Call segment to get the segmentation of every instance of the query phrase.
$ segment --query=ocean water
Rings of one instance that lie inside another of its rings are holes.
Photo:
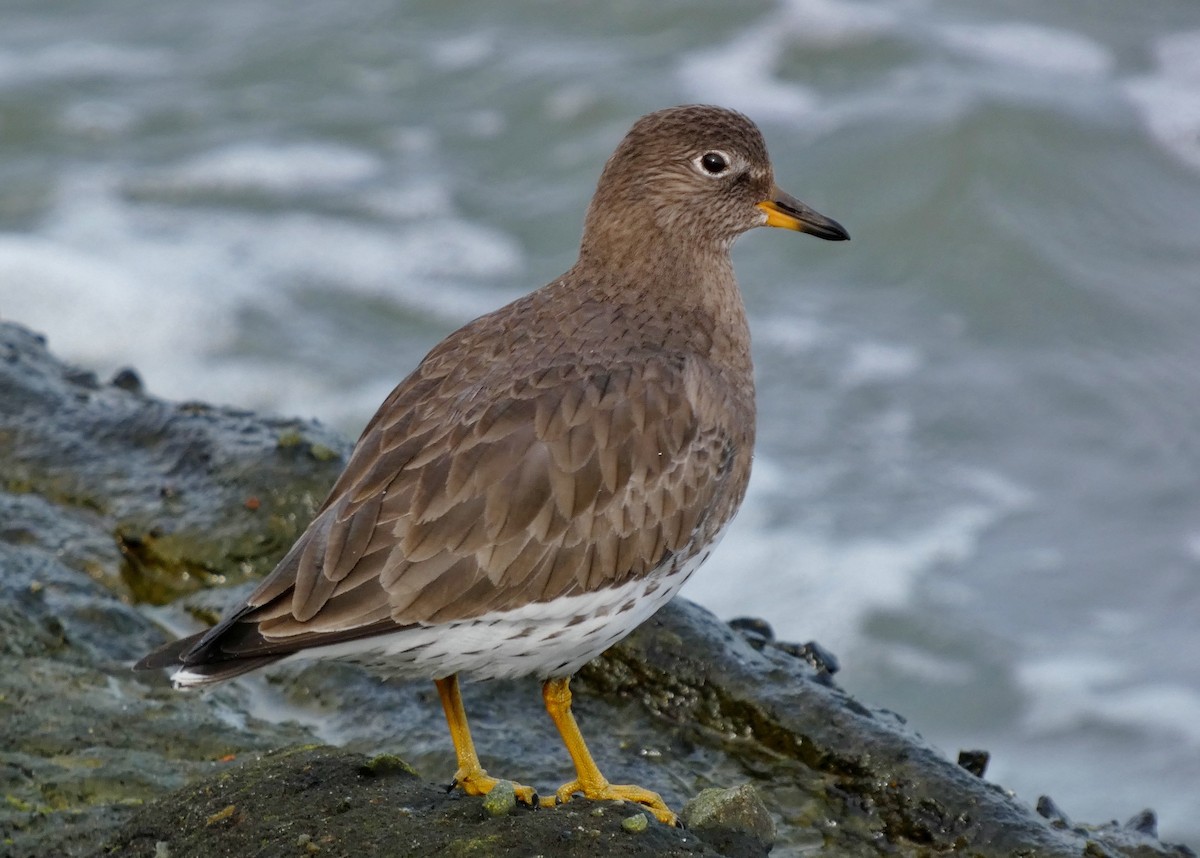
[[[316,417],[354,435],[394,384],[452,328],[555,276],[573,261],[584,208],[605,157],[637,115],[670,104],[704,100],[743,109],[764,127],[780,185],[847,226],[855,240],[839,245],[764,229],[742,239],[734,254],[755,334],[761,432],[751,493],[735,527],[684,593],[723,615],[762,615],[784,639],[818,639],[842,659],[841,683],[868,701],[896,710],[949,754],[970,746],[993,751],[988,776],[1032,803],[1045,792],[1076,820],[1123,820],[1152,805],[1165,839],[1200,845],[1200,7],[1192,0],[1115,0],[1102,4],[1049,4],[1024,0],[785,0],[584,4],[553,2],[231,2],[164,4],[147,0],[7,0],[0,29],[0,314],[46,333],[56,352],[106,374],[131,364],[153,393]]]

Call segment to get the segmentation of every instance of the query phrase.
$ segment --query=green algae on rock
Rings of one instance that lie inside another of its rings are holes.
[[[0,332],[0,487],[8,494],[31,494],[104,523],[126,562],[114,568],[103,563],[90,570],[108,586],[134,600],[161,604],[200,587],[249,580],[269,571],[310,519],[314,509],[339,473],[348,445],[334,433],[314,423],[258,417],[249,412],[194,403],[172,404],[117,385],[106,385],[53,359],[40,336],[6,323]],[[296,440],[287,446],[278,441],[284,435]]]

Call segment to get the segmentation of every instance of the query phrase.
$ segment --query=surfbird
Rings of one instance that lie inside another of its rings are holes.
[[[574,795],[639,802],[667,823],[676,819],[658,794],[636,786],[610,784],[598,770],[571,712],[570,675],[630,632],[670,599],[715,546],[744,497],[751,468],[755,412],[749,329],[728,251],[738,235],[764,224],[845,241],[845,229],[777,188],[762,133],[746,116],[716,106],[679,106],[637,120],[605,165],[588,211],[577,263],[549,284],[463,327],[438,344],[391,393],[364,429],[343,472],[309,526],[271,574],[211,630],[170,643],[141,660],[137,668],[172,667],[176,687],[204,686],[292,658],[347,658],[388,675],[430,678],[436,683],[458,759],[454,783],[470,795],[486,794],[498,783],[479,764],[459,689],[459,674],[482,678],[533,676],[543,680],[543,701],[574,763],[576,776],[542,804],[568,801]],[[532,788],[515,785],[521,801],[537,804]]]

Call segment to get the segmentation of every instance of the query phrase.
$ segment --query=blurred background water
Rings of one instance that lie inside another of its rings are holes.
[[[779,0],[635,3],[250,0],[166,4],[153,0],[5,0],[0,29],[0,315],[46,333],[55,352],[107,374],[132,364],[153,393],[317,417],[354,435],[394,384],[450,329],[555,276],[573,261],[584,209],[603,161],[637,115],[670,104],[703,100],[743,109],[763,126],[782,186],[850,228],[848,246],[765,230],[744,237],[734,254],[755,333],[761,432],[752,490],[733,532],[684,592],[724,616],[761,615],[786,639],[818,639],[842,658],[841,683],[867,700],[896,710],[952,756],[961,746],[991,749],[990,777],[1031,801],[1048,792],[1069,815],[1099,822],[1155,806],[1164,838],[1200,845],[1200,68],[1200,6],[1193,0],[1115,0],[1102,4],[1048,4],[1031,0]]]

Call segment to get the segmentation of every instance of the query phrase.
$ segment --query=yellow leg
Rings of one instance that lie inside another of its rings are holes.
[[[445,712],[451,736],[455,749],[458,767],[452,785],[460,788],[469,795],[487,795],[500,780],[488,775],[480,764],[471,735],[456,675],[434,681]],[[537,797],[533,788],[514,783],[514,790],[518,799],[529,806],[537,803]]]
[[[645,806],[662,822],[669,825],[678,825],[677,818],[657,793],[632,785],[612,785],[600,772],[586,745],[571,710],[571,695],[568,678],[547,680],[543,687],[543,697],[546,708],[559,732],[575,766],[577,778],[559,788],[553,798],[542,798],[543,807],[566,802],[577,792],[592,800],[620,800],[636,802]]]

